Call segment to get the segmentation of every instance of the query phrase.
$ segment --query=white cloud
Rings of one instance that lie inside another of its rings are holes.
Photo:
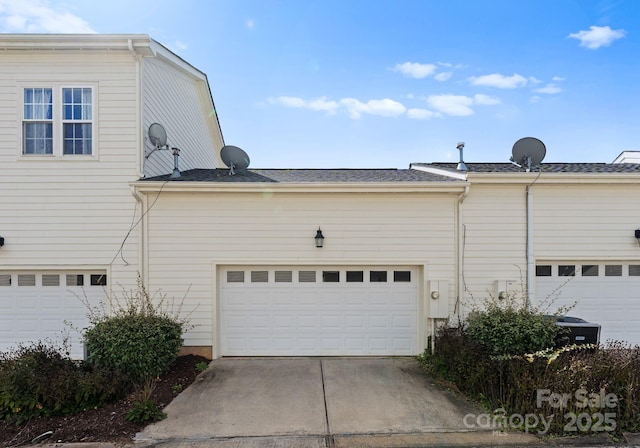
[[[469,97],[460,95],[442,94],[440,95],[432,95],[427,98],[428,104],[434,109],[445,114],[455,116],[466,116],[473,115],[474,113],[470,106],[474,103],[473,99]]]
[[[473,98],[475,104],[482,105],[493,105],[500,104],[501,100],[495,97],[483,94],[476,94]]]
[[[441,114],[436,112],[431,111],[426,109],[418,108],[412,108],[407,110],[407,117],[413,119],[422,119],[420,120],[432,119],[430,118],[441,116]]]
[[[580,40],[580,45],[589,49],[596,49],[608,46],[616,40],[622,38],[626,35],[625,29],[613,30],[608,26],[601,27],[597,26],[591,26],[589,31],[583,30],[576,33],[571,33],[568,37]]]
[[[339,104],[336,101],[328,100],[324,97],[318,98],[310,101],[302,99],[298,97],[285,96],[281,96],[276,98],[269,98],[268,102],[274,104],[280,104],[287,107],[307,109],[317,111],[323,111],[331,115],[335,114],[337,109],[339,108]]]
[[[436,66],[432,64],[425,64],[410,62],[404,62],[406,63],[396,65],[393,70],[402,73],[404,76],[414,78],[420,79],[433,75],[436,69]]]
[[[29,1],[21,0],[0,0],[0,31],[4,32],[15,33],[82,33],[91,34],[95,32],[85,20],[73,14],[62,9],[56,10],[49,6],[49,2],[44,0],[33,0]]]
[[[382,116],[396,116],[404,114],[406,110],[405,106],[398,102],[390,99],[374,100],[370,100],[365,103],[353,98],[346,98],[341,100],[340,99],[340,104],[345,106],[347,109],[351,118],[359,119],[363,113]]]
[[[494,74],[485,75],[477,77],[471,77],[467,79],[472,85],[494,87],[504,89],[513,89],[526,86],[528,82],[526,78],[518,74],[515,74],[511,76],[507,76],[496,73]]]
[[[388,98],[371,100],[364,102],[354,98],[345,98],[335,101],[322,97],[312,100],[306,100],[302,98],[293,96],[284,96],[268,98],[267,103],[276,104],[291,108],[305,109],[325,112],[330,115],[334,115],[340,110],[344,110],[353,119],[360,119],[364,114],[388,117],[395,117],[403,115],[410,119],[426,120],[436,117],[440,117],[444,114],[452,116],[466,116],[474,114],[473,105],[496,105],[502,103],[499,98],[483,94],[477,94],[472,97],[460,95],[444,94],[430,96],[425,99],[431,110],[423,108],[407,108],[402,103]],[[410,97],[415,98],[411,93]]]
[[[533,90],[538,93],[549,94],[555,94],[559,93],[563,91],[563,89],[559,87],[555,84],[553,83],[549,83],[544,87]]]
[[[434,77],[435,80],[440,81],[445,81],[451,78],[452,74],[452,72],[443,72],[436,74]]]
[[[188,49],[188,45],[187,44],[179,40],[175,42],[174,45],[178,50],[183,51],[187,50]]]
[[[553,82],[560,82],[565,80],[565,78],[557,76],[554,76],[552,79]]]
[[[255,25],[255,23],[253,19],[247,19],[245,23],[246,28],[251,29],[253,29]]]
[[[528,78],[528,82],[534,85],[542,83],[543,81],[531,76],[531,77]]]
[[[541,97],[539,96],[533,96],[530,98],[530,102],[532,103],[536,103],[540,101]]]

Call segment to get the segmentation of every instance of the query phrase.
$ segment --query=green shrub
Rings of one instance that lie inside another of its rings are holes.
[[[140,423],[147,424],[159,421],[166,418],[166,414],[159,409],[151,397],[156,387],[156,380],[147,377],[139,386],[134,396],[134,402],[132,407],[125,417],[129,421],[136,423]]]
[[[91,313],[90,318],[93,326],[85,331],[84,338],[88,351],[89,361],[100,367],[121,370],[138,385],[148,378],[155,378],[164,372],[176,358],[183,341],[182,336],[186,322],[164,308],[162,300],[154,301],[139,280],[137,290],[126,296],[124,304],[116,302],[111,314]]]
[[[140,382],[149,377],[155,377],[163,373],[176,358],[183,341],[181,325],[170,318],[165,316],[153,316],[128,315],[108,317],[85,332],[85,339],[89,354],[89,361],[99,366],[123,371],[135,382]]]
[[[503,409],[507,416],[520,415],[538,415],[549,419],[549,428],[545,429],[543,425],[528,428],[529,432],[536,433],[549,430],[545,434],[560,434],[571,430],[569,414],[582,416],[582,428],[578,428],[579,432],[597,432],[605,430],[619,435],[622,431],[637,432],[640,428],[640,346],[631,347],[619,342],[611,342],[604,346],[570,346],[522,355],[509,355],[497,356],[470,336],[465,324],[455,328],[443,327],[436,332],[432,352],[427,352],[418,358],[430,374],[484,405],[492,419],[497,416],[496,411]],[[601,390],[616,396],[618,403],[614,409],[595,406],[585,408],[580,406],[575,394],[579,389],[598,396]],[[569,394],[566,406],[558,407],[546,402],[538,406],[537,397],[540,390],[546,390],[556,394]],[[615,412],[615,429],[585,425],[589,422],[595,423],[602,413]]]
[[[496,355],[519,355],[540,351],[554,346],[557,338],[565,329],[556,325],[554,320],[538,312],[524,306],[520,307],[509,304],[502,306],[491,302],[485,310],[477,312],[469,320],[467,334],[473,340],[484,346]]]
[[[166,418],[166,414],[158,408],[156,404],[150,400],[148,401],[136,401],[131,409],[126,416],[126,420],[136,423],[148,424],[162,420]]]
[[[85,363],[73,361],[57,347],[49,343],[40,341],[27,346],[20,346],[15,351],[0,355],[0,419],[15,422],[19,424],[37,416],[68,415],[89,408],[98,407],[122,397],[129,391],[127,378],[117,372],[98,369]]]

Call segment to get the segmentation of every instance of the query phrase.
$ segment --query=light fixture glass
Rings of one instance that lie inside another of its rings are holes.
[[[320,248],[324,247],[323,246],[324,237],[320,228],[319,227],[316,233],[315,240],[316,247]]]

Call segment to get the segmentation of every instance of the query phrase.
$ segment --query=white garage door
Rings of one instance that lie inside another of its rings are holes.
[[[223,356],[373,355],[413,355],[417,353],[418,284],[417,269],[412,267],[229,267],[221,270],[221,348]]]
[[[570,305],[577,300],[577,306],[566,314],[601,324],[601,343],[610,340],[621,340],[640,345],[640,264],[620,262],[562,262],[560,263],[538,264],[536,268],[536,294],[538,300],[557,295],[558,299],[554,305],[555,309],[559,305]]]
[[[0,351],[7,351],[21,343],[26,344],[40,340],[49,339],[54,342],[61,342],[66,335],[71,345],[71,356],[79,360],[84,356],[84,350],[79,333],[71,328],[65,322],[71,323],[74,328],[82,329],[88,325],[88,309],[83,302],[85,299],[94,307],[105,301],[106,274],[102,272],[16,272],[0,271]]]

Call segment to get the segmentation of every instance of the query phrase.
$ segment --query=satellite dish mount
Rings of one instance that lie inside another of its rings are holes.
[[[230,169],[229,175],[235,175],[237,171],[242,171],[247,169],[250,163],[249,157],[245,151],[238,147],[229,145],[226,145],[221,149],[220,154],[223,161]]]
[[[175,147],[170,147],[167,143],[167,135],[163,126],[158,123],[154,123],[149,126],[148,133],[148,137],[150,141],[154,146],[154,149],[145,156],[147,160],[156,150],[172,150],[174,161],[174,168],[170,178],[174,179],[182,177],[178,167],[179,163],[179,159],[180,149]]]
[[[513,145],[512,152],[511,162],[520,167],[525,167],[526,172],[530,172],[532,168],[538,166],[544,158],[546,154],[546,148],[543,142],[536,138],[530,137],[526,137],[519,140]]]

